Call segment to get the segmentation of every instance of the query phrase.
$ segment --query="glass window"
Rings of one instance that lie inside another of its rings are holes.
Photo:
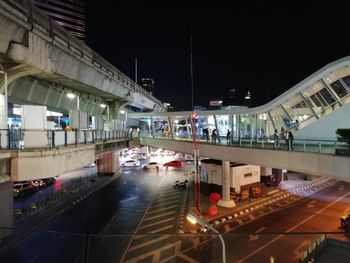
[[[314,112],[318,113],[320,112],[331,104],[335,103],[335,98],[331,95],[324,85],[319,81],[313,85],[309,87],[303,91],[303,96],[312,104],[310,104],[314,111]]]
[[[274,109],[270,111],[271,117],[274,123],[275,123],[276,129],[280,130],[280,128],[284,128],[292,126],[291,125],[291,121],[289,118],[280,106],[279,106]]]
[[[295,124],[299,122],[299,123],[311,117],[312,113],[310,109],[306,104],[302,97],[298,94],[288,100],[283,104],[282,105],[292,119],[292,123]]]
[[[346,89],[338,79],[337,81],[336,81],[329,85],[331,86],[331,87],[334,91],[339,97],[340,98],[344,97],[348,93]]]

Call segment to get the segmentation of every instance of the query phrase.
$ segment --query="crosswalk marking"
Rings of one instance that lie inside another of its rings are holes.
[[[160,220],[162,221],[157,221],[157,222],[145,225],[143,225],[138,229],[142,229],[154,226],[160,224],[170,221],[175,220],[172,218],[167,218],[169,219]]]
[[[159,208],[155,210],[151,210],[153,211],[146,213],[149,214],[157,213],[164,210],[166,210],[171,209],[176,207],[179,205],[175,204],[177,205],[168,206],[163,208]]]
[[[142,221],[147,221],[157,218],[172,214],[175,214],[176,212],[177,211],[173,211],[163,214],[151,217],[147,217]]]

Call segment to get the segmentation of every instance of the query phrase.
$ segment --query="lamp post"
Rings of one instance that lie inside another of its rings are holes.
[[[218,231],[205,221],[202,219],[196,216],[191,212],[189,212],[186,217],[189,222],[193,224],[195,224],[197,223],[203,227],[206,227],[211,230],[218,235],[222,245],[222,262],[225,263],[226,263],[226,251],[225,244],[224,240],[222,236]]]

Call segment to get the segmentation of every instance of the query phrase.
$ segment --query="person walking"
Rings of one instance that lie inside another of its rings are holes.
[[[280,138],[278,134],[278,130],[276,128],[275,131],[273,135],[274,143],[274,148],[276,149],[280,149],[280,140],[279,140]]]
[[[293,150],[293,143],[294,137],[291,131],[288,132],[288,136],[289,148],[287,149],[292,150]]]
[[[216,129],[213,129],[211,137],[212,137],[212,143],[215,144],[216,144]]]
[[[228,129],[226,137],[227,143],[227,144],[231,144],[231,134],[229,129]]]
[[[280,136],[285,142],[286,147],[287,149],[289,148],[289,144],[286,131],[285,130],[283,127],[281,127]]]

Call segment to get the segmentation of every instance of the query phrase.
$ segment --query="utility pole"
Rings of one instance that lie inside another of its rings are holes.
[[[138,82],[137,77],[137,73],[138,75],[137,68],[137,57],[135,57],[135,81],[137,85],[137,80]]]
[[[192,94],[191,99],[192,97],[191,109],[194,110],[194,95],[193,78],[193,69],[192,52],[192,28],[191,28],[190,45],[190,65],[191,81],[191,88]]]

